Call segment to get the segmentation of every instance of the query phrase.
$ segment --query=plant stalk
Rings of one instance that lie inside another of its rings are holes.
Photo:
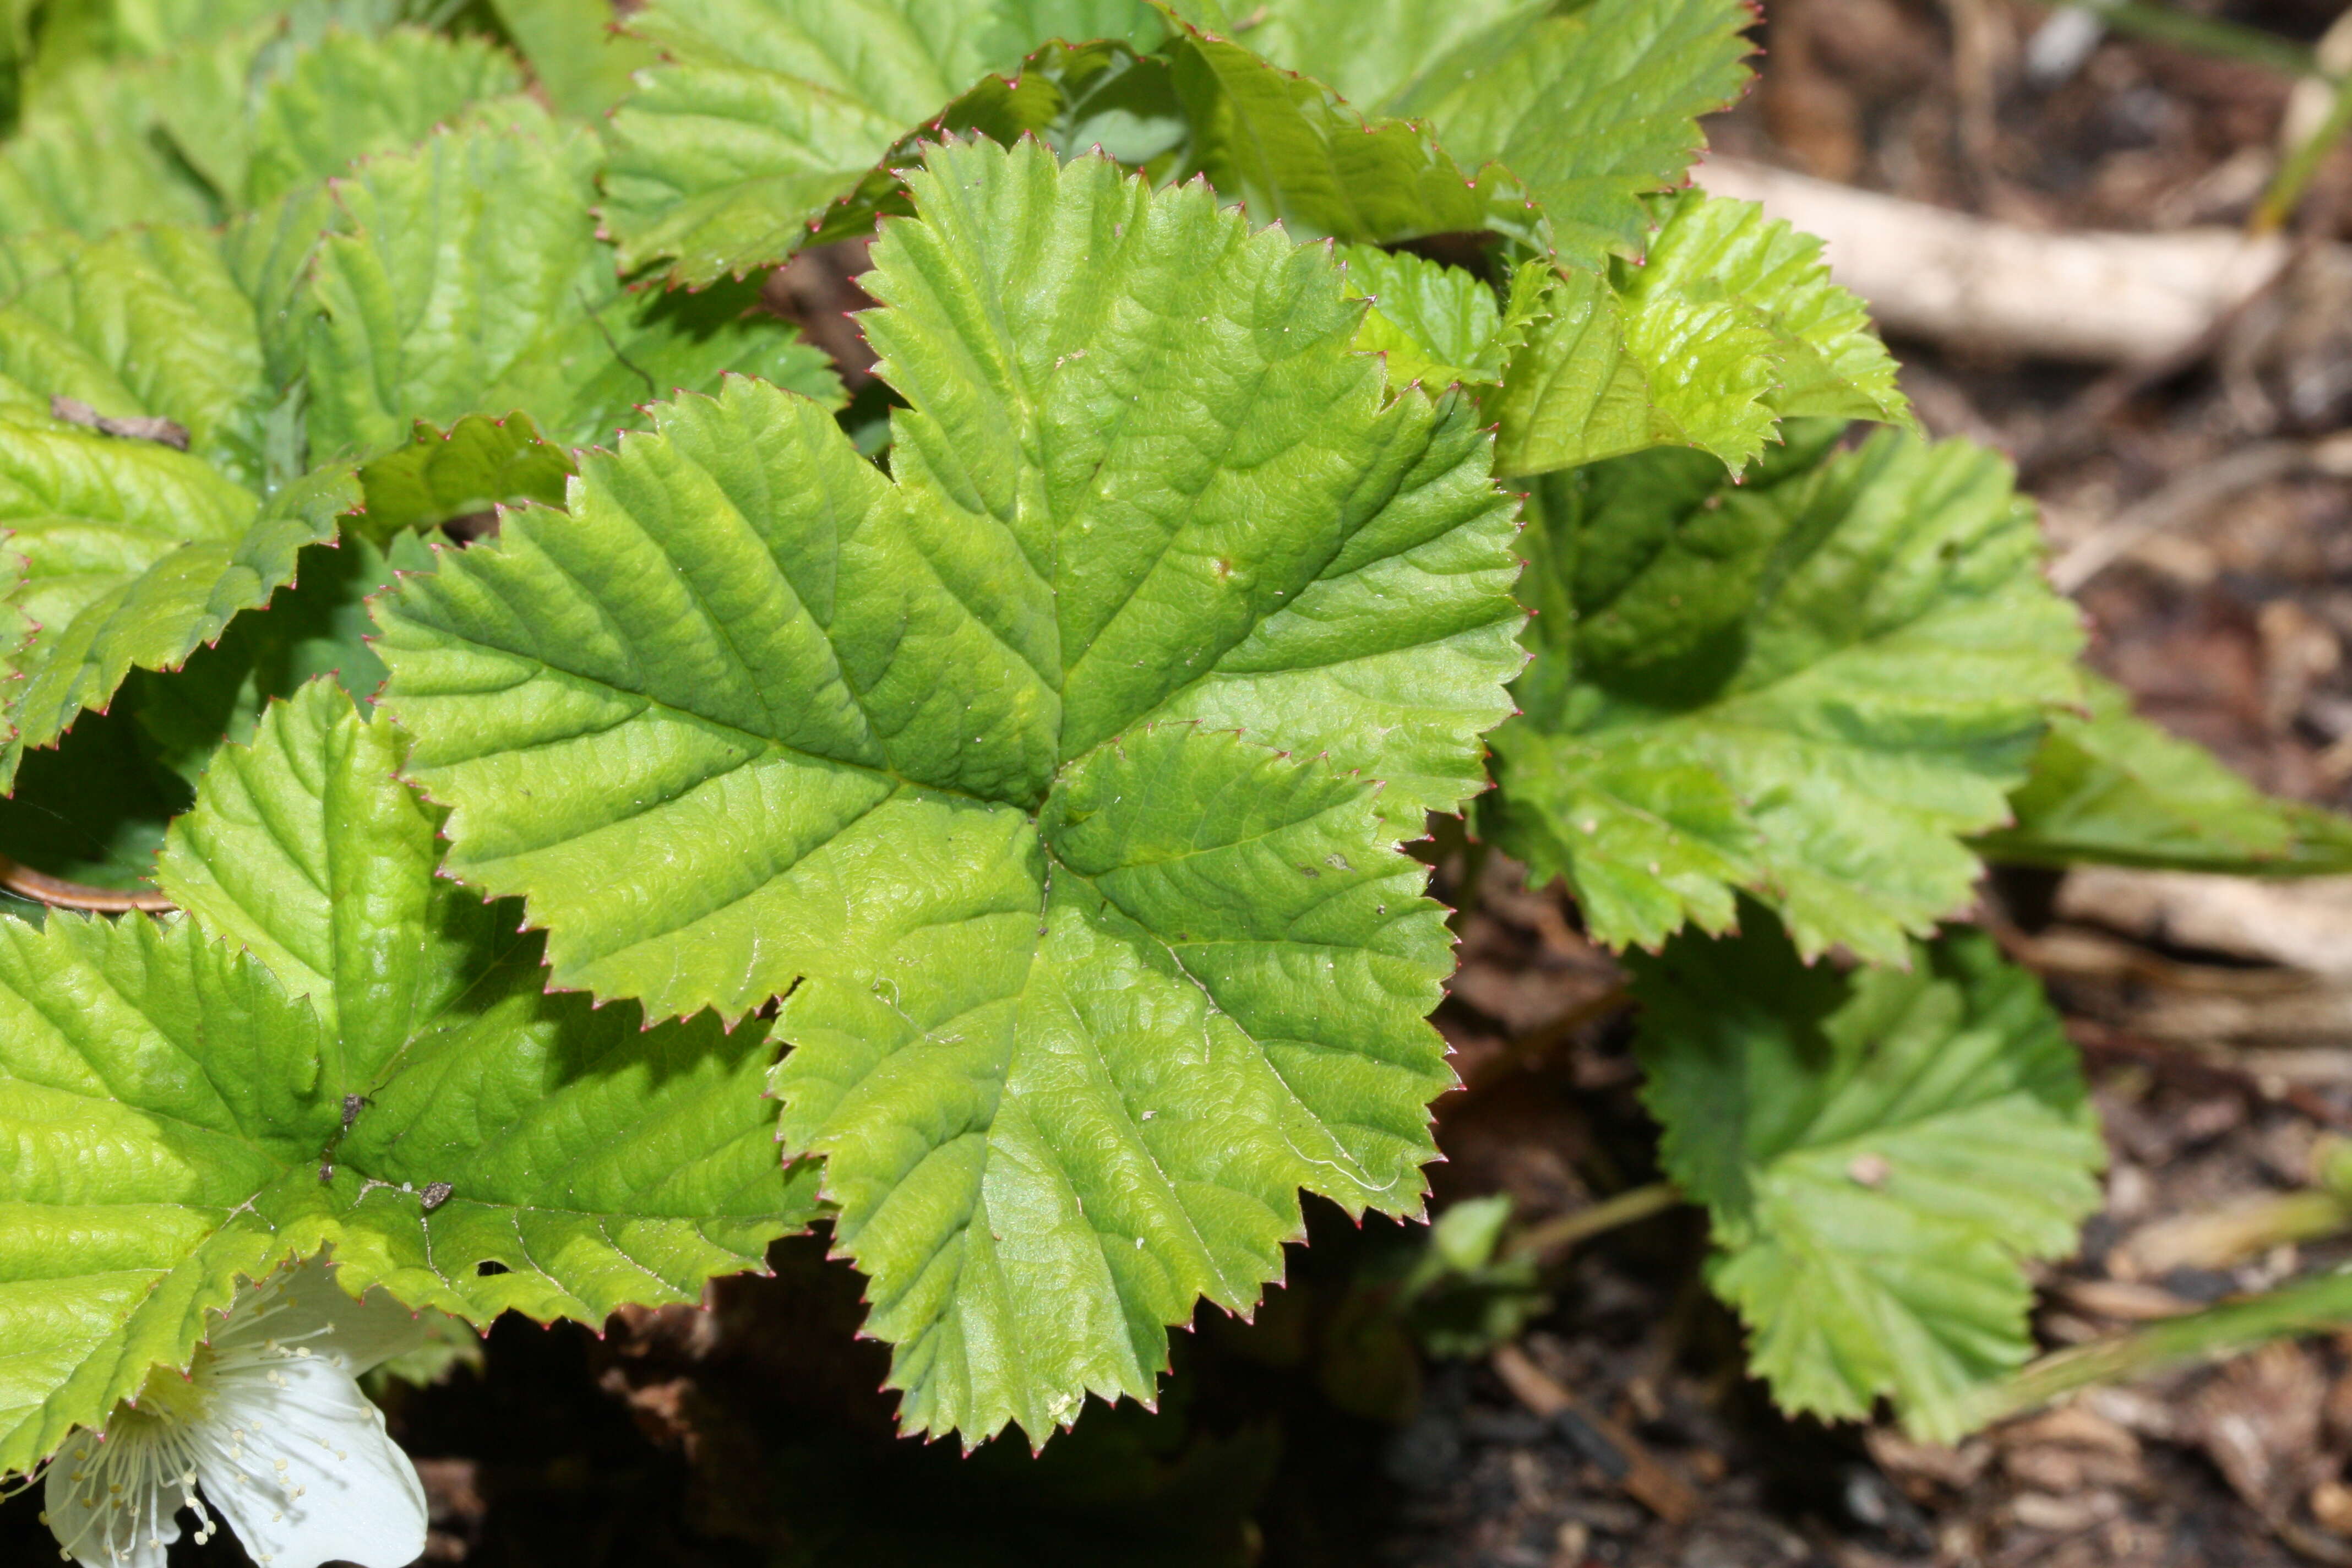
[[[2228,1303],[2046,1355],[1963,1404],[1968,1429],[2018,1415],[2081,1388],[2143,1375],[2179,1363],[2221,1356],[2280,1337],[2331,1330],[2352,1321],[2352,1269],[2298,1281],[2250,1300]]]
[[[1672,1182],[1661,1181],[1628,1190],[1612,1197],[1527,1227],[1509,1243],[1506,1254],[1514,1257],[1538,1257],[1679,1205],[1685,1199]]]
[[[2352,127],[2352,78],[2337,80],[2328,114],[2318,129],[2300,144],[2283,162],[2249,220],[2249,229],[2257,236],[2276,233],[2290,220],[2326,155]]]
[[[2082,0],[2084,6],[2116,29],[2204,55],[2244,61],[2297,77],[2321,74],[2312,49],[2262,30],[2137,0]]]

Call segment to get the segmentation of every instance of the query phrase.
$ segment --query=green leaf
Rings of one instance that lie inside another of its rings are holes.
[[[122,705],[134,714],[154,760],[194,784],[222,745],[247,743],[269,700],[289,697],[316,677],[334,677],[353,698],[367,701],[383,683],[386,672],[366,638],[373,631],[363,600],[393,585],[396,573],[431,571],[434,560],[422,537],[407,531],[391,535],[389,548],[379,548],[362,533],[348,531],[339,543],[308,545],[299,555],[295,577],[264,610],[239,616],[215,645],[198,650],[181,669],[168,673],[137,672],[129,684]]]
[[[1754,11],[1739,0],[1601,0],[1563,10],[1542,0],[1477,0],[1440,5],[1416,0],[1270,0],[1242,40],[1271,60],[1328,84],[1368,116],[1399,116],[1425,121],[1452,159],[1467,170],[1499,162],[1521,181],[1545,214],[1563,260],[1590,268],[1609,254],[1639,256],[1650,226],[1641,197],[1677,185],[1704,142],[1696,121],[1734,103],[1748,78],[1742,31],[1754,23]]]
[[[160,766],[132,712],[121,708],[109,714],[86,716],[57,750],[35,752],[26,758],[9,797],[0,800],[0,854],[42,875],[87,887],[126,892],[153,893],[154,861],[170,819],[189,806],[189,785]],[[39,910],[16,906],[28,918],[38,918]]]
[[[1514,358],[1498,399],[1497,471],[1513,474],[1544,472],[1664,445],[1698,447],[1737,470],[1759,457],[1780,418],[1816,416],[1913,424],[1891,358],[1872,331],[1861,301],[1830,282],[1818,241],[1764,216],[1759,206],[1689,194],[1673,200],[1643,266],[1612,263],[1607,274],[1570,271],[1555,282],[1543,321]]]
[[[2021,1264],[2073,1252],[2080,1220],[2098,1208],[2105,1148],[2074,1051],[2032,976],[2001,960],[1989,937],[1969,931],[1908,951],[1909,971],[1809,969],[1770,917],[1748,904],[1737,939],[1676,938],[1659,957],[1631,959],[1643,1011],[1637,1047],[1649,1079],[1644,1099],[1664,1129],[1661,1157],[1671,1178],[1708,1209],[1716,1247],[1709,1280],[1750,1328],[1750,1363],[1785,1410],[1858,1420],[1888,1395],[1912,1431],[1937,1442],[1963,1436],[1962,1397],[2029,1358],[2032,1290]]]
[[[605,215],[625,270],[676,258],[675,279],[698,286],[780,261],[809,238],[833,203],[850,195],[904,138],[931,121],[985,74],[1010,71],[1047,39],[1124,37],[1148,44],[1163,31],[1155,12],[1137,0],[658,0],[630,19],[629,32],[662,48],[673,62],[650,68],[612,118]]]
[[[1502,372],[1504,320],[1494,291],[1471,273],[1410,254],[1351,246],[1340,252],[1347,292],[1370,303],[1353,343],[1359,351],[1386,353],[1391,383],[1488,383],[1499,380]]]
[[[188,450],[247,489],[262,489],[268,475],[267,419],[277,395],[266,374],[257,309],[215,233],[178,225],[125,230],[91,245],[54,235],[0,246],[0,272],[8,281],[0,312],[0,402],[22,421],[50,427],[53,397],[68,397],[110,418],[166,418],[188,432]]]
[[[161,879],[189,916],[111,923],[53,915],[45,931],[0,921],[0,1118],[13,1156],[0,1182],[0,1327],[13,1351],[0,1373],[0,1472],[29,1468],[79,1425],[94,1425],[155,1365],[186,1366],[209,1312],[227,1306],[238,1278],[331,1247],[346,1290],[381,1284],[400,1300],[482,1322],[508,1309],[597,1322],[621,1304],[695,1300],[709,1275],[758,1267],[768,1241],[806,1222],[811,1178],[781,1170],[759,1086],[773,1053],[758,1026],[729,1033],[709,1017],[643,1030],[635,1009],[543,994],[533,938],[515,935],[513,910],[485,907],[434,877],[436,815],[391,778],[399,743],[387,726],[365,723],[331,685],[317,684],[268,713],[251,749],[226,751],[167,845]],[[428,1209],[421,1194],[435,1182],[452,1190]],[[346,1095],[368,1095],[345,1130]]]
[[[2339,874],[2352,869],[2352,823],[2336,814],[2266,795],[2203,749],[2133,715],[2128,693],[2110,682],[2086,679],[2087,713],[2059,718],[2035,759],[2032,778],[2012,795],[2013,824],[1978,838],[1977,849],[1990,859],[2054,867],[2091,863],[2256,875]]]
[[[522,80],[510,58],[485,39],[449,39],[414,29],[396,29],[377,38],[331,31],[267,89],[253,118],[250,157],[243,189],[246,205],[261,206],[291,191],[341,173],[358,159],[414,145],[472,103],[520,90]]]
[[[1513,270],[1503,300],[1472,273],[1406,253],[1351,246],[1339,252],[1348,292],[1370,303],[1354,342],[1359,352],[1385,353],[1392,384],[1413,381],[1487,384],[1500,381],[1507,363],[1547,317],[1553,275],[1548,264],[1529,260]]]
[[[532,69],[554,107],[564,114],[584,118],[604,115],[629,91],[633,73],[657,61],[659,52],[644,42],[620,33],[611,0],[491,0],[491,8]]]
[[[1149,1398],[1166,1357],[1164,1326],[1190,1321],[1198,1297],[1242,1312],[1281,1270],[1281,1245],[1304,1237],[1296,1188],[1396,1214],[1419,1207],[1428,1100],[1451,1083],[1424,1018],[1450,962],[1442,915],[1352,780],[1223,735],[1172,725],[1135,731],[1068,769],[1035,830],[1005,823],[982,839],[1003,862],[973,883],[964,919],[863,937],[871,968],[813,976],[788,1003],[779,1028],[797,1044],[777,1078],[787,1146],[824,1154],[837,1245],[873,1278],[869,1330],[897,1343],[891,1384],[908,1391],[901,1417],[909,1431],[962,1431],[968,1445],[1016,1420],[1034,1442],[1075,1418],[1085,1394]],[[899,854],[941,853],[972,829],[943,824],[946,832],[898,834]]]
[[[1392,1211],[1413,1207],[1443,1053],[1423,1019],[1448,963],[1441,921],[1394,843],[1481,786],[1477,733],[1500,719],[1514,668],[1510,503],[1487,482],[1486,443],[1460,396],[1389,392],[1378,363],[1349,349],[1358,317],[1325,250],[1250,227],[1198,186],[1156,194],[1105,160],[982,144],[940,148],[910,184],[923,221],[887,224],[866,283],[884,306],[863,320],[903,409],[887,478],[816,405],[747,381],[657,411],[657,432],[583,458],[565,517],[528,509],[378,605],[389,708],[416,738],[407,773],[453,807],[448,869],[486,890],[527,894],[562,984],[642,997],[657,1016],[713,1005],[733,1016],[792,989],[782,1031],[799,1044],[779,1078],[789,1147],[824,1152],[845,1246],[874,1274],[875,1330],[895,1340],[910,1426],[982,1437],[1013,1419],[1040,1438],[1090,1391],[1141,1393],[1196,1295],[1245,1306],[1296,1229],[1295,1186]]]
[[[152,135],[153,119],[143,72],[116,72],[94,68],[75,71],[37,106],[28,110],[15,134],[0,146],[0,236],[29,235],[48,229],[65,229],[93,237],[138,222],[212,222],[217,216],[208,192]]]
[[[520,77],[509,58],[483,39],[453,40],[410,27],[376,34],[392,17],[368,17],[365,32],[322,25],[320,16],[298,15],[291,26],[277,16],[247,17],[188,37],[175,53],[112,67],[88,64],[63,76],[0,152],[0,236],[66,228],[94,237],[133,225],[164,221],[211,223],[338,174],[355,159],[414,143],[467,108],[520,89]]]
[[[588,208],[593,147],[581,133],[560,134],[541,118],[539,131],[490,127],[437,136],[412,153],[373,160],[339,184],[340,232],[321,242],[309,294],[318,311],[308,340],[313,453],[386,453],[404,444],[418,418],[444,426],[469,413],[525,412],[556,443],[595,442],[637,422],[636,405],[682,388],[703,390],[727,371],[742,372],[837,403],[840,386],[822,357],[777,317],[755,315],[757,286],[734,286],[696,294],[625,291]]]
[[[1502,232],[1542,252],[1550,248],[1549,232],[1522,186],[1499,167],[1489,166],[1472,177],[1433,141],[1426,126],[1402,120],[1368,118],[1317,80],[1278,68],[1238,45],[1188,28],[1171,43],[1173,89],[1189,121],[1190,136],[1178,178],[1203,173],[1223,198],[1244,205],[1255,221],[1280,221],[1295,238],[1331,237],[1376,246],[1445,233]]]
[[[541,437],[529,415],[518,412],[501,418],[468,414],[446,432],[419,420],[408,445],[365,464],[359,475],[364,496],[363,519],[352,521],[375,539],[396,539],[412,531],[491,510],[495,507],[535,500],[551,506],[562,506],[567,479],[576,471],[571,458]]]
[[[198,459],[156,443],[0,420],[0,519],[29,572],[12,604],[39,628],[16,660],[24,682],[9,707],[16,731],[0,749],[0,786],[11,781],[25,749],[54,743],[83,709],[104,707],[131,668],[171,669],[222,634],[236,613],[264,604],[291,575],[300,547],[333,536],[335,516],[357,500],[355,485],[331,473],[289,487],[266,503]]]
[[[1998,458],[1961,442],[1928,445],[1892,433],[1815,465],[1831,428],[1800,428],[1798,445],[1731,486],[1710,458],[1665,450],[1595,466],[1540,485],[1524,595],[1539,613],[1530,635],[1537,659],[1516,690],[1525,714],[1494,736],[1503,794],[1486,818],[1499,843],[1542,878],[1567,877],[1596,936],[1609,943],[1653,946],[1686,921],[1727,930],[1736,890],[1753,892],[1780,913],[1808,957],[1841,943],[1872,962],[1902,963],[1906,933],[1921,935],[1968,900],[1979,864],[1962,839],[2002,822],[2052,713],[2077,701],[2077,616],[2041,579],[2038,530]]]

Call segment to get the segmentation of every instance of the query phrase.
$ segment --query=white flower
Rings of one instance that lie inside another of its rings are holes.
[[[163,1568],[183,1507],[195,1512],[199,1543],[219,1530],[215,1510],[262,1568],[311,1568],[333,1559],[373,1568],[404,1568],[421,1554],[425,1540],[426,1507],[415,1469],[354,1380],[360,1373],[422,1342],[415,1316],[377,1292],[355,1301],[332,1283],[326,1262],[312,1259],[244,1289],[186,1373],[158,1366],[134,1397],[117,1405],[101,1431],[79,1431],[51,1463],[45,1480],[45,1518],[68,1558],[89,1568]]]

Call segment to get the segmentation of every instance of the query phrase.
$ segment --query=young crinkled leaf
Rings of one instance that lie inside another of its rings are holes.
[[[1830,282],[1818,241],[1764,216],[1759,206],[1689,194],[1672,200],[1643,266],[1611,263],[1603,272],[1569,271],[1554,281],[1544,315],[1514,356],[1498,397],[1497,472],[1531,475],[1661,446],[1688,446],[1710,452],[1736,471],[1760,454],[1780,418],[1816,416],[1912,423],[1892,359],[1871,329],[1862,302]]]
[[[1589,269],[1609,255],[1639,256],[1651,226],[1641,198],[1678,185],[1704,141],[1696,121],[1734,103],[1748,78],[1743,32],[1756,18],[1743,0],[1601,0],[1565,9],[1544,0],[1266,0],[1239,40],[1273,61],[1328,84],[1365,114],[1424,121],[1454,162],[1474,172],[1498,162],[1515,175],[1542,209],[1563,261]]]
[[[1859,450],[1814,464],[1833,427],[1810,430],[1735,486],[1703,455],[1663,450],[1595,466],[1539,485],[1527,584],[1537,659],[1516,690],[1524,714],[1494,736],[1501,789],[1486,816],[1498,842],[1543,878],[1566,877],[1593,932],[1608,944],[1653,946],[1688,921],[1717,931],[1733,922],[1735,890],[1749,890],[1777,910],[1808,957],[1840,943],[1874,963],[1902,963],[1906,942],[1966,903],[1979,866],[1963,837],[2002,823],[2052,714],[2078,701],[2076,614],[2042,581],[2038,530],[1998,458],[1961,442],[1928,445],[1885,432]]]
[[[1649,1079],[1643,1098],[1664,1129],[1661,1158],[1671,1178],[1709,1210],[1716,1249],[1709,1279],[1750,1329],[1750,1363],[1784,1409],[1838,1418],[1864,1418],[1878,1397],[1890,1395],[1909,1429],[1934,1442],[1963,1436],[1962,1396],[2028,1359],[2031,1289],[2021,1264],[2073,1251],[2080,1220],[2098,1208],[2105,1149],[2074,1054],[2033,977],[2002,960],[1989,937],[1966,931],[1910,951],[1908,970],[1808,968],[1770,916],[1748,905],[1738,938],[1676,937],[1659,957],[1631,959],[1643,1011],[1637,1048]]]
[[[525,412],[550,439],[564,446],[609,439],[616,428],[638,424],[637,405],[683,388],[708,388],[726,371],[740,371],[836,404],[841,389],[824,359],[776,318],[755,314],[757,285],[732,285],[696,294],[624,290],[611,247],[597,239],[592,213],[593,143],[583,132],[560,131],[542,115],[509,127],[487,126],[435,137],[414,153],[371,161],[338,187],[338,231],[321,244],[306,299],[316,307],[308,342],[312,455],[385,453],[404,444],[418,418],[444,426],[468,413]]]
[[[698,286],[781,260],[804,241],[829,205],[851,193],[901,140],[930,122],[986,73],[1012,70],[1028,52],[1052,38],[1126,37],[1147,46],[1164,31],[1158,13],[1141,0],[656,0],[630,19],[629,31],[670,56],[613,115],[604,214],[626,269],[676,258],[675,279]]]
[[[2328,875],[2352,870],[2352,820],[2306,805],[2267,796],[2205,750],[2132,714],[2129,694],[2109,681],[2086,679],[2087,714],[2060,716],[2035,759],[2032,777],[2012,795],[2014,823],[1977,839],[1978,850],[1990,859],[2048,866],[2095,863],[2245,875]]]
[[[223,752],[191,813],[173,825],[160,877],[186,916],[112,923],[54,915],[45,931],[0,921],[0,1126],[14,1154],[0,1183],[0,1331],[13,1352],[0,1367],[0,1473],[27,1468],[138,1387],[152,1364],[181,1366],[240,1278],[331,1246],[345,1290],[380,1284],[400,1300],[485,1322],[503,1310],[597,1322],[621,1304],[695,1300],[709,1275],[759,1267],[766,1244],[806,1222],[811,1179],[781,1169],[761,1081],[773,1053],[760,1025],[727,1032],[711,1017],[642,1029],[636,1009],[544,994],[536,938],[516,935],[514,909],[485,906],[434,876],[436,815],[391,777],[399,742],[387,725],[367,723],[331,684],[316,683],[268,714],[251,748]]]
[[[1358,351],[1386,354],[1391,383],[1489,384],[1501,381],[1507,363],[1550,308],[1551,268],[1539,261],[1528,261],[1514,270],[1507,295],[1503,298],[1473,273],[1404,252],[1350,246],[1339,252],[1349,294],[1365,299],[1370,306],[1354,341]]]
[[[1490,485],[1476,413],[1457,395],[1389,390],[1378,362],[1349,349],[1359,319],[1325,250],[1251,227],[1197,187],[1160,193],[1090,156],[1063,166],[1037,144],[936,149],[911,185],[922,220],[887,224],[866,284],[885,307],[863,318],[887,380],[907,398],[886,478],[815,405],[746,381],[658,411],[657,432],[585,457],[564,517],[530,510],[378,605],[390,708],[416,738],[408,774],[452,806],[450,871],[489,890],[526,893],[562,984],[642,998],[657,1016],[713,1005],[732,1016],[791,990],[779,1031],[797,1046],[777,1078],[787,1147],[825,1155],[840,1246],[873,1277],[874,1329],[893,1340],[908,1426],[981,1439],[1012,1420],[1040,1438],[1089,1393],[1145,1394],[1197,1297],[1245,1310],[1298,1230],[1297,1187],[1394,1212],[1417,1205],[1428,1100],[1448,1079],[1425,1014],[1450,963],[1441,915],[1395,843],[1482,785],[1477,734],[1501,718],[1516,649],[1511,504]]]

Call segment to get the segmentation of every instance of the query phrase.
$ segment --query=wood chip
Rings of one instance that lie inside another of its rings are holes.
[[[1695,1490],[1626,1430],[1602,1414],[1581,1404],[1513,1344],[1495,1351],[1490,1361],[1498,1376],[1528,1409],[1553,1424],[1577,1450],[1632,1498],[1670,1524],[1682,1524],[1696,1515],[1700,1502]]]
[[[146,416],[111,417],[100,415],[91,405],[61,395],[52,395],[51,416],[64,422],[115,437],[152,441],[184,452],[189,449],[190,435],[185,427],[167,418]]]

